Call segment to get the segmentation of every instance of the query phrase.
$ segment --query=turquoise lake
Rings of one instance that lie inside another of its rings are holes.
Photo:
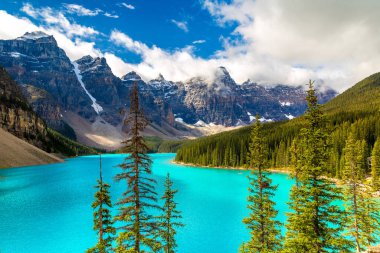
[[[93,225],[91,204],[95,190],[94,185],[98,176],[99,160],[98,156],[86,156],[69,159],[64,163],[40,166],[35,166],[0,170],[0,253],[50,253],[54,252],[63,253],[83,252],[95,244],[96,236],[92,229]],[[176,154],[153,154],[153,176],[157,181],[157,191],[160,196],[163,192],[163,184],[168,171],[174,183],[174,188],[179,190],[176,200],[184,218],[185,227],[178,230],[178,253],[236,253],[240,244],[248,239],[249,235],[241,219],[248,214],[246,198],[248,193],[248,171],[243,171],[193,167],[177,165],[171,162]],[[116,165],[122,162],[124,155],[102,155],[104,180],[111,185],[111,193],[114,202],[125,188],[124,182],[117,183],[113,181],[113,177],[119,170]],[[293,181],[285,174],[276,173],[271,175],[274,184],[278,184],[276,200],[279,212],[278,219],[284,223],[286,217],[288,197]]]

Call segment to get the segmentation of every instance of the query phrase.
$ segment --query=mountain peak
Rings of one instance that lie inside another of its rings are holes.
[[[160,81],[165,81],[165,78],[164,77],[160,72],[158,76],[155,80]]]
[[[137,81],[141,80],[141,77],[134,71],[132,71],[128,73],[121,78],[124,81],[129,81],[127,80],[133,81]]]
[[[85,55],[87,56],[84,56],[81,58],[75,61],[76,62],[80,63],[81,62],[91,62],[95,59],[91,56],[89,55]]]
[[[19,40],[37,40],[43,38],[53,38],[53,36],[51,35],[49,35],[41,31],[35,31],[33,32],[27,32],[23,35],[22,36],[17,38]]]
[[[227,70],[224,66],[220,66],[216,69],[215,74],[217,76],[230,76],[229,72]]]

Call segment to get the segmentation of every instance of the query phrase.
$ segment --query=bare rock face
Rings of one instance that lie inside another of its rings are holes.
[[[116,125],[120,123],[122,119],[121,115],[119,111],[122,106],[121,102],[119,98],[118,89],[121,85],[121,81],[118,77],[114,76],[110,68],[107,63],[105,58],[94,58],[90,56],[86,56],[74,62],[78,64],[79,74],[81,75],[81,79],[85,87],[88,92],[96,101],[96,103],[100,105],[102,109],[99,114],[103,117],[102,118],[113,125]]]
[[[46,126],[44,121],[35,114],[22,93],[20,88],[11,78],[3,67],[0,67],[0,127],[18,137],[27,141],[32,144],[41,148],[45,148],[47,137]]]
[[[44,89],[56,99],[62,108],[76,112],[84,117],[90,119],[97,115],[91,108],[91,101],[81,86],[75,74],[73,65],[62,49],[58,47],[57,43],[53,37],[40,32],[27,33],[23,36],[13,40],[0,40],[0,61],[17,83],[22,84],[31,84],[38,88]]]
[[[43,118],[46,123],[49,127],[54,129],[58,131],[68,137],[75,140],[76,136],[72,128],[63,120],[62,109],[58,102],[52,95],[45,90],[31,85],[23,85],[19,87],[21,87],[22,91],[28,102],[39,117]]]

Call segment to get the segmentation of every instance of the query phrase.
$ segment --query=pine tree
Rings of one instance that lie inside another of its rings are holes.
[[[112,206],[109,190],[110,186],[103,182],[102,173],[102,165],[101,154],[99,155],[100,163],[100,175],[95,188],[99,190],[95,193],[95,200],[92,204],[92,208],[94,209],[94,229],[98,234],[98,242],[94,247],[87,250],[88,253],[108,253],[112,246],[113,237],[116,231],[113,225],[110,209]]]
[[[248,242],[243,244],[240,248],[241,252],[258,253],[263,253],[278,252],[281,248],[281,242],[282,238],[281,233],[281,223],[275,219],[279,211],[274,209],[275,204],[272,200],[275,194],[277,187],[272,185],[272,181],[268,176],[268,174],[265,168],[266,150],[267,148],[264,140],[262,137],[262,126],[259,120],[259,115],[256,115],[256,121],[251,132],[251,141],[249,147],[249,160],[252,176],[249,177],[250,183],[248,201],[248,209],[251,211],[249,217],[242,219],[250,231],[251,238]]]
[[[380,137],[378,137],[375,143],[373,150],[372,149],[371,164],[372,182],[373,188],[375,191],[379,191],[380,189]]]
[[[139,106],[138,91],[137,84],[134,84],[131,94],[131,102],[129,114],[125,122],[129,129],[129,138],[122,143],[125,145],[123,151],[128,154],[123,163],[119,165],[122,171],[116,175],[115,179],[126,183],[128,187],[117,204],[119,211],[115,219],[121,221],[120,232],[117,241],[116,252],[132,252],[136,253],[145,252],[149,249],[153,250],[160,246],[155,236],[156,221],[152,215],[147,212],[147,209],[158,209],[155,188],[156,181],[151,178],[151,166],[152,162],[147,153],[148,148],[143,139],[141,132],[146,126],[147,122],[142,111]]]
[[[350,247],[350,243],[340,232],[344,230],[346,219],[345,211],[340,208],[336,202],[343,199],[343,197],[340,189],[334,186],[333,182],[325,178],[323,173],[327,171],[326,164],[328,160],[329,150],[328,136],[324,117],[319,105],[315,92],[313,82],[310,81],[306,99],[308,106],[305,116],[307,122],[307,126],[301,130],[300,139],[300,147],[299,162],[300,170],[298,174],[298,186],[292,188],[289,205],[292,212],[288,213],[287,232],[285,242],[284,252],[295,253],[348,252]]]
[[[175,195],[179,190],[173,190],[172,187],[173,183],[170,179],[169,172],[166,177],[165,186],[165,192],[161,199],[165,201],[163,208],[162,207],[163,212],[161,216],[159,216],[159,222],[160,226],[159,233],[159,237],[163,239],[162,247],[165,253],[174,253],[177,246],[175,238],[177,232],[176,228],[185,226],[179,221],[182,219],[181,212],[177,208],[177,204],[174,200]]]
[[[359,220],[361,227],[361,234],[363,242],[367,247],[374,245],[379,242],[380,234],[380,211],[379,213],[380,207],[378,201],[371,196],[371,191],[370,186],[364,186],[367,187],[363,190],[362,195],[359,201],[361,201],[360,206],[362,207],[361,214]]]
[[[348,137],[346,145],[344,149],[345,159],[345,164],[342,171],[343,179],[347,186],[344,192],[345,198],[346,209],[348,213],[348,233],[354,238],[357,250],[358,253],[362,251],[364,242],[363,242],[361,234],[361,226],[360,217],[364,215],[365,210],[363,206],[360,205],[364,202],[360,200],[363,198],[363,187],[361,187],[361,183],[365,176],[365,172],[364,168],[362,164],[364,155],[361,142],[354,139],[353,133],[351,132]]]
[[[371,195],[371,188],[363,182],[365,178],[366,168],[366,159],[367,155],[366,148],[367,145],[365,141],[355,140],[352,133],[348,137],[344,150],[345,158],[345,165],[343,169],[343,178],[345,181],[347,186],[345,190],[345,203],[349,217],[348,222],[349,226],[347,231],[355,240],[357,252],[360,252],[366,248],[377,242],[380,235],[380,219],[379,206],[376,200],[375,201]]]

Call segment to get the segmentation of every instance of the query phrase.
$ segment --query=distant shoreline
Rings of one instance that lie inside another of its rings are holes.
[[[250,170],[249,168],[241,167],[236,167],[218,166],[208,166],[196,164],[180,162],[174,160],[170,161],[174,164],[175,164],[192,167],[210,168],[230,170],[248,171]],[[269,169],[265,169],[268,171],[274,173],[290,174],[292,172],[288,169],[284,169],[286,168],[280,169],[275,169],[271,168]]]

